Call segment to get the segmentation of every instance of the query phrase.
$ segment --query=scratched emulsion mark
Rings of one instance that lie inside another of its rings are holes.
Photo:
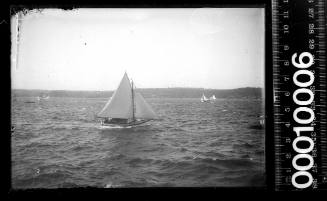
[[[18,57],[19,53],[19,48],[20,36],[20,32],[22,21],[23,14],[24,13],[21,12],[17,13],[16,22],[16,51],[14,51],[14,56],[15,60],[14,61],[15,68],[16,70],[18,69],[19,55]]]
[[[13,50],[12,53],[13,54],[12,57],[12,63],[15,67],[16,71],[18,69],[19,61],[19,53],[20,41],[21,37],[22,25],[23,17],[27,15],[29,12],[29,10],[24,8],[14,13],[12,14],[14,14],[12,23],[13,23],[16,25],[14,30],[13,30],[15,35],[15,38],[12,39],[12,45],[14,41],[15,42],[16,48],[16,50]],[[15,12],[14,10],[13,12]]]
[[[37,9],[19,8],[15,8],[13,9],[12,10],[12,22],[10,22],[15,24],[14,30],[13,30],[15,35],[14,38],[12,38],[12,44],[14,45],[16,46],[16,50],[13,50],[12,53],[12,63],[17,71],[19,64],[19,52],[20,44],[22,36],[22,26],[24,17],[32,13],[42,13],[43,9]],[[13,44],[13,43],[17,43],[15,44]]]

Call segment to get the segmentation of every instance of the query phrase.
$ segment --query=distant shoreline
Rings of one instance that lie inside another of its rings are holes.
[[[231,89],[214,89],[192,88],[181,88],[136,88],[145,98],[181,98],[200,98],[204,92],[204,94],[209,97],[214,95],[218,98],[232,98],[253,97],[258,98],[262,97],[262,88],[254,87],[250,87]],[[35,97],[40,96],[45,93],[51,97],[69,97],[92,98],[106,98],[111,97],[114,91],[85,91],[63,90],[53,90],[19,89],[11,89],[12,96],[21,97]]]

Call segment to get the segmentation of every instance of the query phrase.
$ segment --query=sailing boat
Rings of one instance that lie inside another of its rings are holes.
[[[210,100],[203,94],[201,98],[201,102],[206,102]]]
[[[106,126],[110,126],[129,127],[141,124],[157,118],[157,116],[150,106],[145,100],[140,93],[135,91],[135,86],[133,86],[133,82],[130,82],[126,72],[125,73],[118,87],[112,96],[108,101],[104,107],[97,115],[98,118],[101,118],[101,125]]]
[[[214,95],[209,98],[211,101],[215,101],[216,99],[215,95]]]
[[[50,96],[48,95],[43,94],[42,96],[38,96],[37,99],[38,101],[42,100],[46,100],[50,98]]]
[[[259,116],[259,122],[262,127],[264,127],[265,123],[265,120],[264,115],[260,115],[262,116]]]

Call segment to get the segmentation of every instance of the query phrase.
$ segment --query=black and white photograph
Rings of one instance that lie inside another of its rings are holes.
[[[31,9],[11,15],[11,146],[11,181],[13,189],[48,189],[85,187],[106,188],[167,187],[262,187],[266,186],[265,124],[265,7],[216,7],[212,8],[80,8],[69,10],[54,8]]]

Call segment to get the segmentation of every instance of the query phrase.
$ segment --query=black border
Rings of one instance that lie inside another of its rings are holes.
[[[7,19],[5,30],[6,36],[2,38],[9,39],[6,41],[7,49],[7,55],[8,67],[5,71],[6,78],[10,78],[5,80],[6,85],[2,85],[4,91],[8,92],[9,98],[6,102],[9,109],[2,114],[8,114],[6,123],[8,123],[6,127],[6,145],[1,147],[5,149],[2,153],[5,153],[5,165],[6,169],[5,176],[6,180],[5,189],[8,198],[32,198],[39,197],[48,198],[53,196],[57,198],[67,198],[66,196],[73,198],[77,195],[77,197],[92,198],[114,194],[122,198],[131,195],[137,195],[142,194],[141,198],[147,200],[157,199],[161,195],[168,198],[172,196],[170,193],[187,193],[189,197],[193,197],[197,193],[204,195],[214,195],[219,194],[218,199],[224,197],[232,197],[242,195],[247,195],[254,194],[251,196],[254,200],[258,192],[271,194],[274,190],[274,155],[273,110],[272,67],[272,54],[271,7],[271,0],[229,0],[197,1],[193,2],[187,1],[172,1],[162,2],[157,0],[132,2],[126,1],[119,1],[107,3],[92,1],[88,3],[83,3],[71,1],[63,1],[63,3],[59,3],[60,1],[47,2],[47,3],[35,1],[29,2],[22,0],[18,0],[8,4],[1,8],[1,18]],[[67,10],[76,8],[93,7],[98,8],[107,7],[124,8],[122,7],[155,8],[170,8],[189,7],[193,8],[198,7],[265,7],[265,103],[266,122],[265,133],[266,182],[266,187],[234,187],[230,188],[222,187],[208,188],[204,187],[196,188],[137,188],[111,189],[100,189],[88,188],[66,189],[46,189],[24,190],[11,190],[11,145],[10,118],[10,99],[11,95],[10,74],[10,16],[21,10],[39,8],[50,8],[61,8]],[[157,195],[154,197],[150,196],[153,193]],[[4,30],[4,25],[0,27]]]

